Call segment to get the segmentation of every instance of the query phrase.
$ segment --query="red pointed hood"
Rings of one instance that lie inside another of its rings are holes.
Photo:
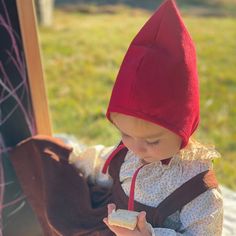
[[[199,99],[198,80],[195,47],[176,6],[174,0],[166,0],[160,7],[151,17],[142,28],[133,40],[126,54],[119,71],[116,81],[114,85],[107,112],[107,116],[110,121],[110,112],[116,112],[140,118],[159,125],[166,128],[182,137],[182,148],[187,145],[189,138],[196,128],[199,122]]]

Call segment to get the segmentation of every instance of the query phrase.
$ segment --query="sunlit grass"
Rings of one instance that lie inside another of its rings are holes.
[[[141,26],[148,18],[150,13],[139,10],[124,9],[111,14],[92,14],[70,13],[57,10],[55,14],[54,25],[53,29],[40,29],[40,35],[50,109],[55,133],[68,133],[74,135],[88,144],[102,143],[108,145],[118,141],[118,134],[105,118],[105,114],[112,86],[124,55],[130,42]],[[223,160],[217,161],[215,165],[220,182],[236,190],[236,173],[233,168],[236,164],[236,147],[235,143],[236,137],[236,77],[236,40],[236,18],[207,18],[185,17],[186,24],[196,44],[198,55],[198,64],[201,89],[201,123],[197,137],[205,143],[214,143],[223,156]]]

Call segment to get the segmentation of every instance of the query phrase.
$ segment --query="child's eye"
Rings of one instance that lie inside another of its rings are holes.
[[[151,146],[156,145],[158,145],[160,142],[160,140],[158,140],[154,142],[150,142],[146,141],[147,144]]]

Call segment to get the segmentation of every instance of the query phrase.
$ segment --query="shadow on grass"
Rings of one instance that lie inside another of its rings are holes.
[[[114,14],[121,9],[120,6],[125,6],[131,8],[140,8],[145,10],[152,11],[156,9],[163,1],[159,0],[56,0],[55,3],[56,7],[75,12],[76,11],[89,14],[99,14],[103,13]],[[230,17],[236,17],[236,4],[235,0],[177,0],[177,4],[180,6],[181,10],[184,15],[201,16],[208,17],[212,16],[223,17],[229,16]]]

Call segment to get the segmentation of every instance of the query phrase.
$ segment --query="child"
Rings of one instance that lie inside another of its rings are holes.
[[[220,155],[213,149],[207,148],[189,138],[197,128],[199,121],[199,102],[198,81],[195,49],[191,38],[180,16],[173,0],[166,0],[143,27],[131,43],[120,69],[111,97],[107,113],[107,117],[121,133],[122,141],[113,151],[100,145],[89,148],[76,157],[71,155],[71,160],[92,182],[101,186],[112,186],[118,197],[112,199],[114,204],[108,204],[108,215],[116,208],[126,208],[133,210],[141,211],[138,217],[137,227],[133,231],[120,227],[109,225],[107,218],[103,220],[108,228],[116,235],[156,235],[160,236],[183,235],[201,235],[214,236],[221,235],[223,211],[221,195],[216,182],[211,181],[213,177],[212,166],[212,159]],[[106,175],[108,166],[113,179]],[[198,183],[206,181],[204,190]],[[121,203],[119,197],[124,198],[127,203]],[[186,184],[185,190],[180,191],[182,184]],[[102,166],[104,174],[100,173]],[[169,196],[169,201],[163,202]],[[172,194],[179,191],[177,195]]]
[[[68,164],[68,159],[71,149],[48,137],[34,137],[22,143],[15,149],[11,158],[24,191],[44,229],[45,235],[83,236],[81,235],[100,236],[141,236],[154,235],[158,236],[193,235],[220,236],[222,231],[222,223],[223,213],[222,198],[212,168],[212,159],[220,155],[214,149],[205,147],[190,138],[199,124],[199,95],[195,48],[173,0],[166,0],[143,27],[131,43],[120,69],[111,97],[107,112],[107,117],[120,132],[122,140],[115,148],[106,148],[100,145],[88,148],[79,154],[71,153],[69,161],[75,165]],[[139,212],[136,228],[132,230],[108,224],[107,216],[116,208]],[[74,165],[78,168],[76,173]]]

